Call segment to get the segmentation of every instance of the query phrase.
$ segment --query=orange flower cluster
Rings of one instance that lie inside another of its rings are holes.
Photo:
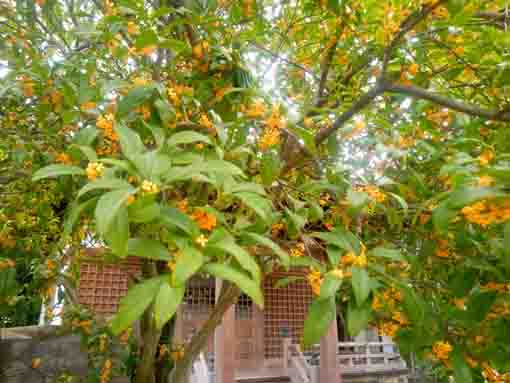
[[[106,359],[106,360],[101,371],[100,380],[101,383],[106,383],[110,381],[111,375],[111,371],[113,364],[111,360],[112,359]]]
[[[507,317],[510,318],[510,303],[504,302],[506,303],[499,303],[495,304],[491,307],[491,311],[487,314],[486,320],[494,320],[499,319],[503,317]]]
[[[35,85],[34,81],[29,78],[25,76],[22,76],[20,80],[21,86],[23,91],[23,95],[28,98],[33,96],[34,94],[34,89]]]
[[[433,346],[432,351],[436,358],[442,361],[447,361],[449,357],[449,355],[453,349],[449,342],[445,341],[437,341]]]
[[[323,280],[321,273],[318,271],[311,269],[308,275],[307,276],[307,280],[312,290],[315,295],[319,296],[320,294],[321,285]]]
[[[467,221],[473,223],[477,224],[483,227],[487,226],[493,223],[501,223],[510,220],[510,199],[499,203],[490,202],[489,200],[482,200],[461,209],[461,211]]]
[[[377,186],[373,185],[366,185],[364,186],[358,186],[354,188],[355,191],[360,192],[364,192],[368,194],[371,199],[377,202],[381,203],[385,201],[386,197],[386,196]]]
[[[87,167],[86,169],[86,173],[89,180],[93,181],[102,176],[104,172],[104,166],[102,163],[94,162],[90,162]]]
[[[65,153],[60,153],[56,158],[56,162],[68,165],[72,164],[73,162],[69,155]]]
[[[280,109],[278,105],[273,106],[271,115],[267,118],[265,122],[266,126],[262,136],[259,141],[259,148],[262,150],[267,150],[268,148],[277,144],[280,142],[280,138],[281,130],[286,126],[286,122],[285,118],[281,116]]]
[[[16,266],[16,262],[11,259],[7,258],[8,259],[4,259],[0,260],[0,271],[1,271],[8,268],[12,268]]]
[[[379,333],[384,336],[388,336],[392,338],[395,337],[396,334],[400,328],[399,324],[398,324],[394,322],[384,322],[378,326]]]
[[[503,374],[498,372],[498,371],[491,367],[488,363],[484,362],[483,364],[482,362],[482,374],[488,383],[510,383],[510,371],[507,372]]]
[[[114,118],[113,114],[107,114],[104,116],[99,116],[96,122],[96,126],[103,131],[105,137],[111,140],[112,141],[118,141],[118,136],[116,132],[114,132],[113,128],[114,122]]]
[[[202,126],[206,127],[209,131],[213,131],[214,129],[213,123],[211,121],[207,115],[208,114],[202,113],[200,117],[199,122]]]
[[[485,166],[489,164],[495,157],[495,155],[493,151],[491,150],[486,150],[482,152],[478,158],[478,160],[481,166]]]
[[[290,256],[296,258],[303,257],[304,255],[305,247],[304,243],[298,243],[295,247],[291,249],[290,254]]]
[[[438,125],[449,124],[450,124],[452,120],[452,116],[451,116],[449,111],[447,110],[442,110],[436,111],[430,110],[425,113],[427,114],[426,115],[427,119],[434,123]]]
[[[256,101],[255,103],[251,104],[249,108],[244,111],[246,117],[255,119],[261,117],[265,114],[266,110],[265,105],[260,101]]]
[[[285,230],[285,224],[281,223],[273,223],[271,227],[271,234],[273,238],[276,238],[280,236]]]
[[[150,181],[146,180],[145,179],[142,183],[141,188],[144,193],[150,194],[154,194],[159,193],[160,189],[159,189],[158,185]]]
[[[184,356],[184,346],[182,345],[177,345],[177,344],[172,346],[171,357],[173,361],[177,361],[183,358]]]
[[[450,250],[448,240],[444,239],[439,239],[438,241],[438,245],[436,249],[435,255],[441,258],[448,258],[450,255]]]
[[[481,286],[481,290],[486,291],[496,291],[500,293],[510,293],[510,283],[503,283],[493,282],[491,281],[486,284]]]
[[[202,229],[210,231],[217,225],[217,220],[215,216],[206,212],[202,210],[196,210],[192,213],[191,217],[199,226]]]
[[[366,251],[364,246],[363,245],[360,255],[356,255],[355,253],[351,251],[344,255],[341,259],[341,263],[343,267],[357,266],[358,267],[362,268],[366,268],[368,264],[367,255],[366,257],[365,251]]]

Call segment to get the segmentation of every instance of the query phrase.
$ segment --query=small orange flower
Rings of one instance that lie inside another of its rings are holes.
[[[196,210],[191,216],[191,218],[195,221],[196,221],[200,228],[206,230],[210,231],[217,225],[217,221],[215,216],[206,212],[202,210]]]

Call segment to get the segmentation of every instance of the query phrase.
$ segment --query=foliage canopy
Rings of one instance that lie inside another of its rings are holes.
[[[402,351],[431,361],[444,381],[452,374],[457,382],[502,382],[510,369],[510,238],[509,85],[507,16],[504,1],[422,0],[297,0],[293,1],[241,0],[134,1],[0,0],[0,122],[0,165],[0,301],[10,307],[35,295],[34,288],[48,301],[57,284],[65,284],[70,302],[84,243],[99,243],[107,249],[100,262],[115,262],[129,255],[144,259],[143,277],[132,286],[110,328],[119,335],[141,317],[149,320],[151,332],[158,334],[182,301],[186,281],[196,275],[211,275],[228,282],[222,291],[227,308],[238,296],[235,285],[263,308],[262,277],[273,270],[306,266],[307,278],[316,296],[305,327],[304,342],[316,343],[335,316],[336,303],[347,308],[347,327],[353,335],[370,323],[395,339]],[[15,280],[22,267],[30,267],[30,283]],[[185,349],[184,366],[197,350],[193,340]],[[154,371],[138,369],[137,379],[148,378]]]

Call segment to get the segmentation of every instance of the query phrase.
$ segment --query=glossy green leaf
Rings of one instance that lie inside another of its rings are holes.
[[[168,249],[164,246],[159,241],[151,239],[139,238],[131,238],[128,242],[128,250],[129,254],[135,256],[143,258],[166,261],[169,261],[173,259],[170,254]]]
[[[181,303],[184,296],[185,288],[184,286],[172,286],[165,280],[163,280],[160,287],[159,291],[156,296],[154,304],[154,317],[157,328],[160,329],[173,317],[177,310],[180,303]]]
[[[135,192],[131,189],[122,189],[106,193],[107,194],[102,195],[97,204],[95,211],[96,226],[99,233],[104,234],[108,232],[112,223],[119,211],[125,204],[126,200]]]
[[[32,181],[37,181],[42,179],[61,176],[68,175],[79,175],[83,176],[86,174],[84,169],[75,166],[55,164],[54,165],[50,165],[38,170],[32,177]]]
[[[216,263],[212,263],[204,266],[203,270],[221,279],[228,280],[236,285],[260,307],[263,308],[264,304],[264,300],[261,288],[259,282],[253,280],[246,274],[230,266]]]
[[[166,281],[160,277],[158,278],[152,278],[145,281],[130,288],[126,296],[121,299],[119,311],[115,316],[110,323],[111,328],[113,333],[117,335],[132,325],[136,320],[140,318],[143,313],[150,305],[154,300],[159,291],[162,284]]]
[[[371,289],[371,281],[367,271],[368,270],[357,267],[352,267],[352,284],[354,295],[356,299],[358,306],[361,306],[369,296]]]
[[[106,189],[113,189],[134,190],[134,188],[126,181],[122,179],[114,178],[110,178],[104,177],[88,183],[80,189],[76,197],[79,198],[90,191]]]
[[[304,323],[303,336],[303,341],[305,346],[310,346],[319,343],[321,337],[325,335],[331,323],[336,317],[336,306],[334,298],[327,299],[315,299],[310,306],[307,317]]]
[[[367,328],[371,319],[372,315],[372,310],[368,301],[360,307],[352,302],[349,302],[347,313],[347,329],[350,336],[353,337],[357,336],[361,331]]]
[[[289,268],[290,264],[290,258],[289,254],[281,249],[279,245],[278,245],[270,239],[261,235],[254,233],[246,233],[245,235],[253,240],[259,244],[269,248],[278,256],[282,265],[287,269]]]
[[[167,143],[170,146],[176,146],[182,144],[189,144],[193,143],[200,142],[208,144],[211,144],[211,141],[209,137],[200,133],[193,131],[182,131],[172,135],[168,140]]]
[[[179,251],[176,261],[175,271],[173,274],[173,280],[176,285],[180,285],[184,286],[187,281],[201,268],[204,263],[204,257],[202,253],[196,249],[192,247],[185,247]]]

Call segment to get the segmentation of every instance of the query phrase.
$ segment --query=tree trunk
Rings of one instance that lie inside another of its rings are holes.
[[[152,315],[153,309],[152,304],[142,316],[140,325],[142,342],[141,347],[141,359],[138,364],[136,372],[136,383],[156,383],[155,378],[155,358],[161,333],[156,327],[154,319]]]
[[[201,328],[199,332],[194,335],[190,343],[185,347],[184,358],[179,361],[171,374],[171,383],[187,383],[187,376],[193,362],[199,354],[206,346],[208,340],[218,325],[220,325],[225,313],[237,300],[240,294],[240,291],[238,287],[228,282],[224,281],[219,298],[209,318]]]

